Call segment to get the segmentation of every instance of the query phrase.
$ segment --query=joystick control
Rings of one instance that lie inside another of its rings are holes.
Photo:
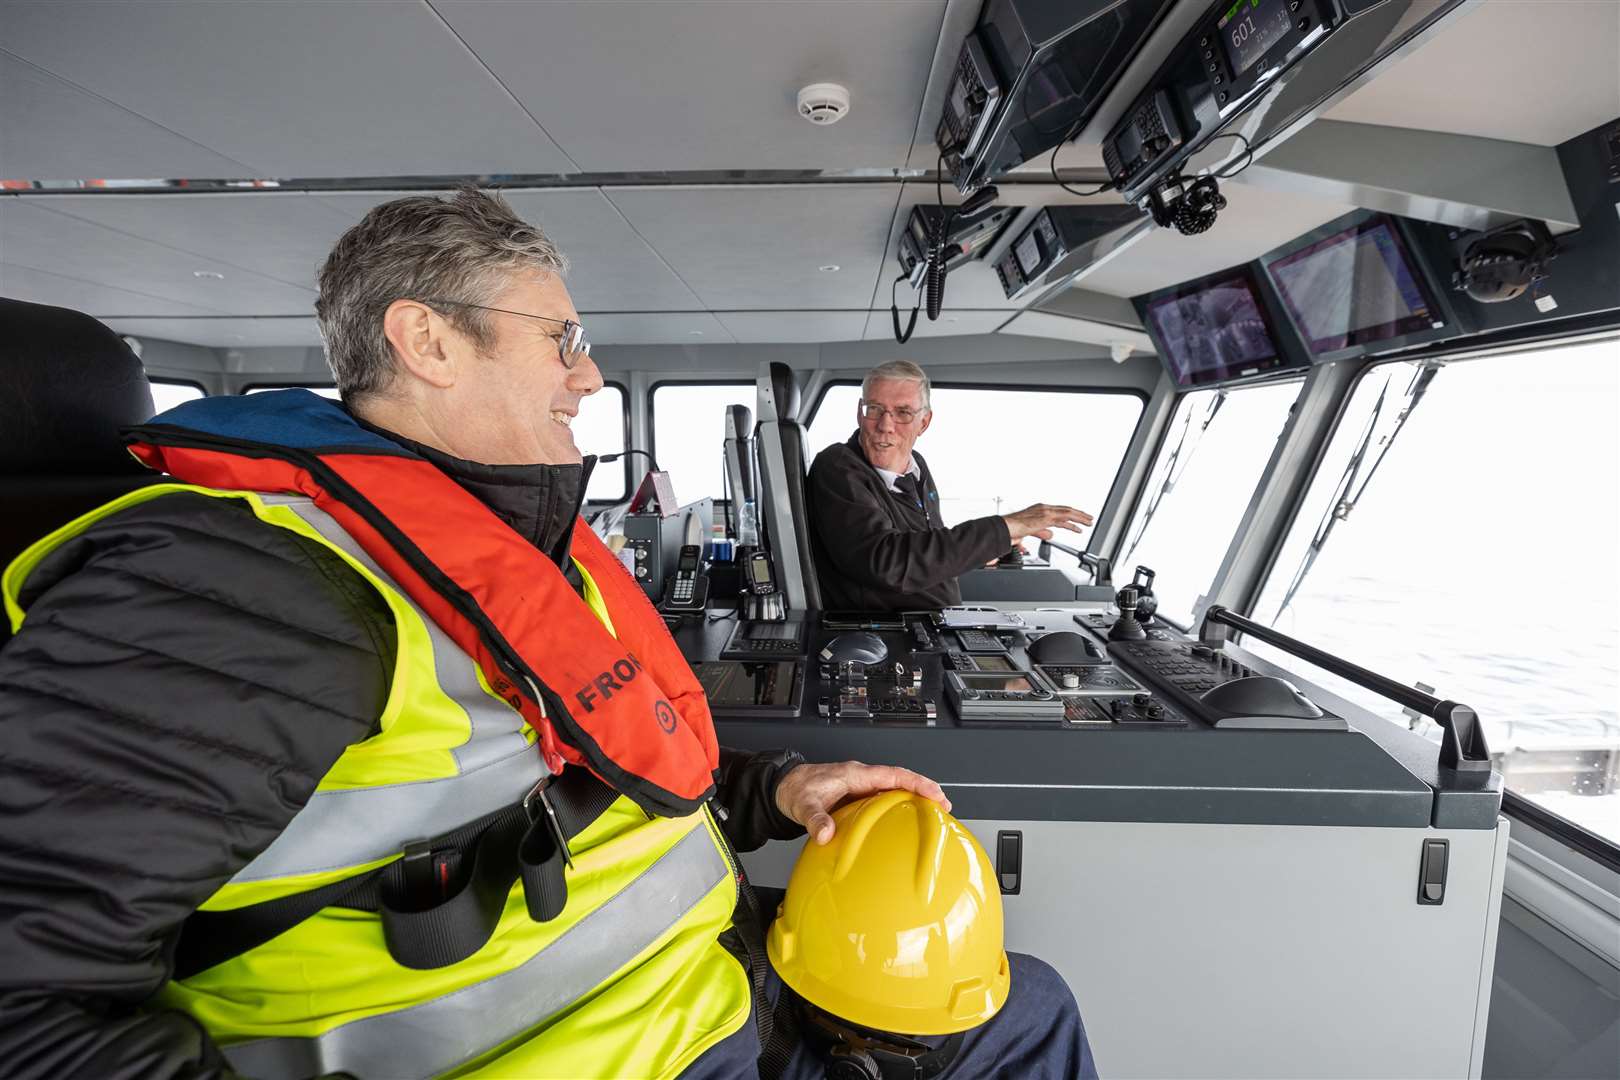
[[[1147,634],[1137,618],[1139,594],[1134,586],[1126,586],[1117,594],[1116,603],[1119,609],[1119,614],[1108,634],[1108,639],[1112,641],[1132,641],[1145,639]]]

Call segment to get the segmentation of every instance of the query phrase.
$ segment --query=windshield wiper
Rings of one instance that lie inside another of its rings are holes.
[[[1401,431],[1422,399],[1442,363],[1428,362],[1415,372],[1403,395],[1399,412],[1364,476],[1360,474],[1368,459],[1393,379],[1393,372],[1387,376],[1358,445],[1352,454],[1336,487],[1334,495],[1271,622],[1274,626],[1301,588],[1337,524],[1347,519],[1366,492],[1371,481]]]
[[[1135,531],[1135,536],[1127,542],[1124,553],[1113,565],[1120,566],[1127,564],[1142,540],[1163,499],[1171,492],[1191,461],[1194,451],[1227,398],[1228,390],[1220,389],[1216,394],[1197,429],[1197,438],[1188,441],[1193,431],[1193,415],[1191,409],[1187,411],[1179,439],[1167,459],[1164,480],[1151,498]]]

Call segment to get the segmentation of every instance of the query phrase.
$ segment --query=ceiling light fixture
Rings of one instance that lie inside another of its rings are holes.
[[[700,330],[689,330],[688,332],[689,336],[694,336],[699,337],[704,336],[704,332]]]
[[[205,270],[193,270],[192,275],[196,279],[217,280],[224,280],[224,275],[218,272]]]
[[[836,264],[826,264],[818,267],[819,272],[826,273],[834,273],[840,271],[841,267]]]

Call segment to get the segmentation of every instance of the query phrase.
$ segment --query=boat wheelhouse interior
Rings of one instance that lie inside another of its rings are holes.
[[[595,456],[585,514],[655,604],[708,694],[722,745],[905,765],[938,780],[996,868],[1010,947],[1048,960],[1072,988],[1105,1077],[1620,1077],[1620,4],[1606,0],[1014,0],[497,2],[490,0],[0,2],[0,298],[0,443],[0,561],[140,479],[100,482],[73,448],[119,446],[103,364],[29,304],[82,311],[114,330],[144,368],[156,413],[202,398],[299,388],[337,398],[314,311],[316,272],[337,238],[379,203],[471,185],[498,193],[568,256],[567,284],[605,382],[571,421],[575,442]],[[919,612],[828,611],[829,562],[805,476],[817,455],[852,438],[868,370],[897,359],[919,363],[933,382],[925,455],[946,525],[1061,502],[1096,518],[961,574],[961,606]],[[801,844],[775,841],[743,860],[758,885],[783,887]]]

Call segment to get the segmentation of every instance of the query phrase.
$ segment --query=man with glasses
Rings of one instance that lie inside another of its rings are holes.
[[[901,788],[949,806],[937,783],[904,769],[721,750],[700,685],[634,581],[578,517],[590,467],[570,431],[582,400],[603,385],[552,243],[498,198],[471,189],[383,203],[343,235],[320,271],[316,309],[342,405],[299,389],[189,402],[128,433],[131,452],[168,476],[52,532],[13,563],[2,580],[16,635],[0,656],[0,758],[7,762],[6,833],[0,860],[0,1054],[16,1077],[422,1077],[478,1070],[509,1076],[752,1076],[761,1049],[754,1023],[772,1010],[759,925],[732,922],[743,889],[734,851],[805,834],[829,841],[834,807],[852,797]],[[1068,1075],[1090,1061],[1076,1009],[1051,969],[1017,956],[1013,1000],[963,1048],[965,1075],[1034,1075],[1037,1061]],[[788,1077],[822,1071],[802,1046],[791,1054]]]
[[[1077,530],[1092,523],[1092,515],[1069,506],[1037,504],[1013,514],[977,518],[947,529],[941,516],[938,491],[926,461],[912,448],[931,423],[930,382],[922,367],[902,359],[878,365],[865,375],[857,411],[858,428],[848,441],[824,449],[808,472],[807,498],[824,608],[875,611],[936,609],[961,603],[958,575],[1001,556],[1027,536],[1051,539],[1053,528]]]

